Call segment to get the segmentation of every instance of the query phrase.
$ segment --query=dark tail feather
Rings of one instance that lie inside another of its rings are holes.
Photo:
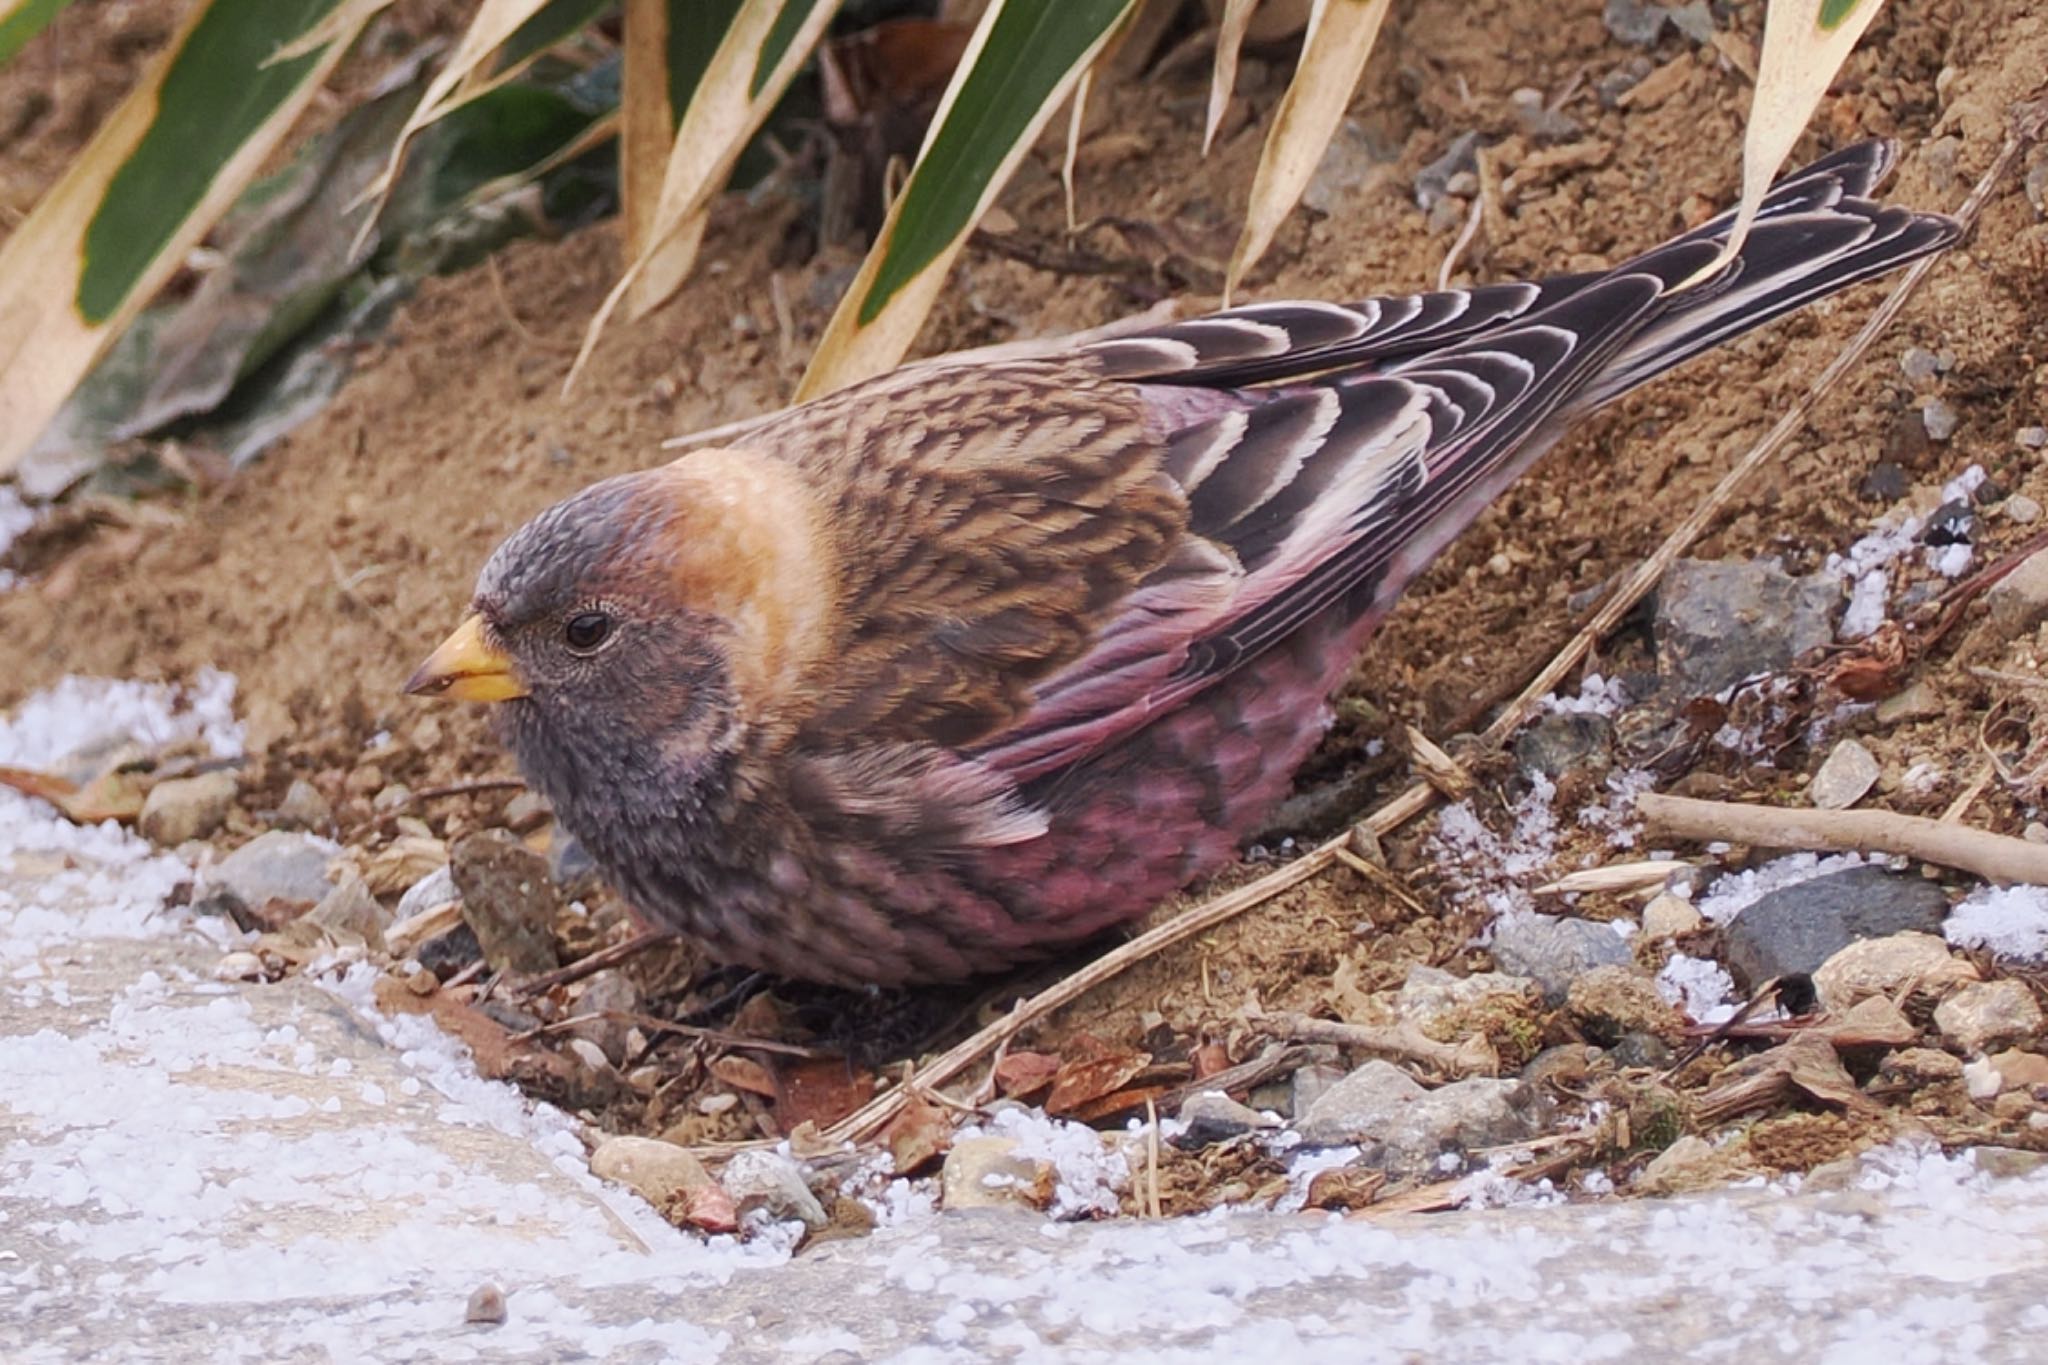
[[[1892,166],[1891,144],[1872,141],[1849,148],[1794,174],[1772,193],[1736,259],[1716,279],[1670,296],[1662,313],[1623,348],[1584,395],[1592,406],[1610,400],[1736,335],[1764,325],[1821,298],[1952,245],[1963,231],[1955,219],[1877,204],[1863,197]],[[1622,266],[1621,271],[1648,273],[1673,291],[1716,257],[1734,220],[1731,212]],[[1573,300],[1567,297],[1554,306],[1557,320],[1567,326]]]

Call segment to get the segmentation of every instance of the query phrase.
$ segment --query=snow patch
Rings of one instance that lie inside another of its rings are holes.
[[[1987,886],[1972,892],[1955,906],[1943,927],[1948,942],[1958,947],[1988,950],[1997,956],[2035,961],[2048,960],[2048,887],[2022,884],[2003,888]]]
[[[1696,907],[1705,918],[1717,924],[1725,924],[1750,905],[1769,893],[1822,876],[1879,861],[1856,852],[1824,856],[1811,853],[1799,853],[1776,859],[1759,867],[1724,875],[1710,886]]]

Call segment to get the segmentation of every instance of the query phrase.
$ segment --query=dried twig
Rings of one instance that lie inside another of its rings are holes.
[[[1475,1036],[1456,1046],[1437,1041],[1410,1025],[1374,1026],[1318,1019],[1295,1013],[1255,1015],[1253,1024],[1275,1036],[1299,1042],[1330,1044],[1404,1058],[1459,1076],[1491,1073],[1498,1068],[1498,1059],[1483,1037]]]
[[[1463,800],[1470,795],[1475,785],[1473,778],[1464,766],[1414,726],[1405,726],[1405,740],[1413,763],[1427,782],[1447,799],[1454,801]]]
[[[2048,883],[2048,846],[1938,820],[1883,811],[1801,809],[1710,801],[1647,793],[1637,796],[1636,809],[1650,824],[1671,835],[1689,840],[1729,842],[1806,851],[1850,851],[1900,854],[2002,883]]]
[[[643,932],[624,942],[597,950],[568,965],[527,979],[520,984],[521,994],[531,997],[584,978],[624,961],[674,936],[669,931],[652,930]]]

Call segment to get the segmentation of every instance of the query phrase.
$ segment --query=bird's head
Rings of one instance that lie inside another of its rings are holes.
[[[766,456],[718,450],[695,453],[677,464],[607,480],[545,510],[498,546],[479,576],[469,616],[407,681],[407,692],[497,704],[522,763],[543,788],[627,780],[635,770],[695,770],[732,747],[743,730],[783,715],[802,692],[801,677],[827,638],[833,586],[806,495],[786,467]]]

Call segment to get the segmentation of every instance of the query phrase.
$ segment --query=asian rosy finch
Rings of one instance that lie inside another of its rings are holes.
[[[1326,701],[1406,584],[1581,416],[1723,340],[1955,241],[1954,222],[1869,202],[1894,150],[1865,142],[1781,182],[1735,263],[1707,285],[1678,289],[1718,253],[1725,217],[1607,271],[1351,303],[1267,302],[1019,359],[964,356],[920,363],[775,416],[726,447],[598,484],[545,511],[499,546],[479,576],[472,615],[414,676],[409,690],[496,702],[522,769],[636,911],[730,961],[835,984],[935,982],[1008,967],[1131,919],[1223,862],[1278,801],[1326,726]]]

